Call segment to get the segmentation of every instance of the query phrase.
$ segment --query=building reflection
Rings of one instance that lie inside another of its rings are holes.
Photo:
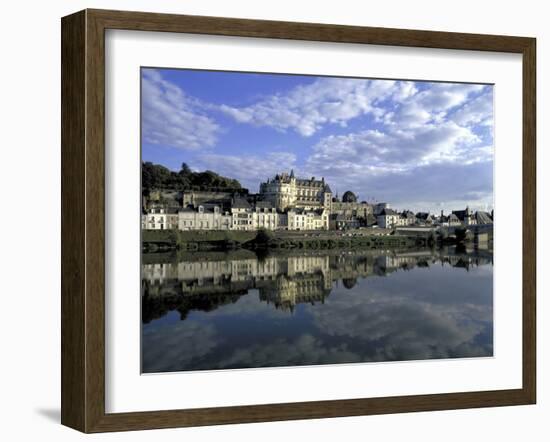
[[[371,277],[382,277],[397,271],[406,271],[418,267],[428,267],[432,265],[447,265],[468,270],[474,266],[492,264],[492,252],[483,249],[457,250],[449,248],[440,250],[427,249],[398,252],[377,250],[340,252],[336,251],[271,255],[260,257],[249,251],[232,254],[207,253],[180,258],[174,261],[160,262],[146,262],[142,264],[142,319],[144,324],[161,317],[170,311],[176,310],[180,313],[181,319],[185,319],[191,310],[210,311],[221,306],[237,302],[241,296],[248,294],[252,290],[256,290],[260,300],[279,309],[291,312],[301,303],[322,304],[330,294],[334,285],[339,284],[349,289],[353,288],[359,279]]]

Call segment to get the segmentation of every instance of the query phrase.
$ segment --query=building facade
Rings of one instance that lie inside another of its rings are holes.
[[[287,214],[279,211],[269,202],[259,201],[254,206],[252,218],[253,226],[257,229],[277,230],[284,229],[287,225]]]
[[[361,220],[355,216],[351,215],[345,215],[336,213],[330,214],[329,225],[329,230],[341,230],[356,229],[361,227]]]
[[[142,229],[151,230],[155,230],[178,229],[178,209],[154,206],[147,211],[148,212],[142,214],[141,221]]]
[[[467,209],[463,210],[452,211],[452,215],[453,214],[460,220],[461,224],[466,226],[469,225],[475,225],[477,224],[477,220],[474,212],[468,207],[465,208]]]
[[[416,224],[416,217],[415,215],[412,211],[406,210],[401,213],[400,218],[400,223],[398,223],[402,226],[411,226]]]
[[[170,229],[191,230],[227,230],[248,231],[261,229],[274,230],[348,230],[368,227],[377,224],[378,230],[417,226],[427,226],[490,225],[493,221],[493,213],[471,211],[467,206],[465,210],[454,211],[448,216],[434,216],[427,212],[414,213],[408,210],[399,213],[392,209],[388,203],[382,202],[374,204],[359,202],[357,197],[350,189],[344,193],[341,200],[332,197],[332,190],[322,177],[319,181],[314,177],[307,179],[296,178],[293,171],[289,173],[280,173],[260,184],[260,193],[250,195],[245,189],[241,192],[197,190],[180,192],[174,191],[157,191],[143,198],[141,224],[143,230],[166,230]]]
[[[390,204],[385,202],[380,202],[373,205],[373,213],[375,216],[379,216],[385,209],[390,209]]]
[[[260,184],[260,192],[259,196],[261,200],[269,202],[278,210],[284,211],[289,209],[296,208],[307,210],[311,210],[324,209],[331,210],[332,196],[332,192],[329,186],[324,179],[318,180],[313,177],[310,179],[300,179],[295,177],[293,170],[289,174],[285,173],[279,174],[263,183]]]
[[[197,208],[198,206],[210,201],[216,201],[222,203],[229,203],[234,196],[234,192],[210,191],[204,191],[190,190],[182,192],[181,196],[182,206],[185,207],[191,206]]]
[[[231,230],[232,226],[232,215],[226,212],[222,212],[219,206],[207,207],[200,205],[196,210],[191,208],[183,209],[178,212],[178,219],[177,228],[180,230]]]
[[[459,226],[462,224],[458,217],[453,213],[447,216],[443,214],[443,211],[440,217],[439,216],[438,224],[444,227],[454,227]]]
[[[391,209],[383,209],[377,217],[377,223],[380,228],[392,228],[396,226],[400,225],[400,214]]]
[[[340,215],[347,217],[354,217],[362,219],[367,219],[368,215],[373,215],[373,206],[365,202],[349,202],[339,201],[335,198],[332,203],[331,214]]]
[[[329,215],[328,211],[324,209],[312,210],[307,210],[299,208],[288,210],[287,214],[287,224],[286,228],[289,230],[329,230]]]

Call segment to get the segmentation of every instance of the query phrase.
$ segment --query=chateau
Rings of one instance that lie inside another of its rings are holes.
[[[260,184],[260,198],[271,203],[278,210],[296,209],[311,210],[318,210],[322,209],[330,211],[332,200],[332,192],[328,184],[326,184],[324,178],[317,180],[313,177],[310,179],[297,179],[294,175],[293,169],[289,174],[285,173],[276,175],[273,179],[269,179],[265,182]]]

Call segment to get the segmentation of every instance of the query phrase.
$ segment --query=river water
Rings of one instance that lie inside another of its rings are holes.
[[[211,252],[171,255],[143,254],[142,277],[142,373],[246,368],[477,357],[488,357],[493,355],[493,259],[490,250],[460,250],[447,248],[443,250],[382,251],[378,250],[353,251],[285,252],[259,256],[249,250],[226,253]]]

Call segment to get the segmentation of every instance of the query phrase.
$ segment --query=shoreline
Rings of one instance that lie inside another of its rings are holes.
[[[306,250],[349,249],[363,248],[367,249],[392,248],[433,247],[475,241],[475,236],[460,241],[443,235],[435,229],[419,231],[413,234],[406,234],[387,229],[356,229],[343,231],[336,230],[308,231],[269,231],[265,230],[251,231],[214,231],[142,230],[142,254],[175,251],[226,251],[243,249],[254,250],[300,249]],[[492,241],[492,233],[489,240]]]

